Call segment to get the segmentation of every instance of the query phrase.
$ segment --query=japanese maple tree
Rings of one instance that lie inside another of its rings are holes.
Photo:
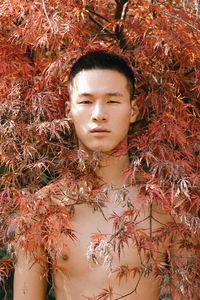
[[[0,250],[7,250],[8,255],[0,259],[0,283],[2,288],[14,264],[13,246],[17,240],[27,253],[34,255],[35,260],[45,264],[47,259],[38,255],[41,244],[53,257],[59,254],[67,244],[68,238],[76,238],[68,218],[76,205],[85,202],[100,208],[113,186],[101,191],[94,176],[95,169],[98,165],[98,153],[91,159],[76,148],[73,128],[65,114],[65,103],[68,99],[67,88],[67,76],[73,62],[81,55],[91,50],[106,49],[122,55],[132,66],[136,79],[136,98],[140,111],[140,117],[130,130],[128,149],[119,148],[119,155],[126,151],[130,152],[131,164],[127,172],[133,185],[140,184],[139,200],[142,206],[149,208],[149,219],[151,224],[152,205],[157,204],[166,213],[171,215],[174,221],[162,226],[156,233],[152,234],[151,226],[149,235],[138,229],[135,218],[138,213],[131,205],[122,215],[111,215],[114,230],[110,240],[119,256],[124,243],[129,239],[133,240],[139,252],[148,251],[151,259],[132,269],[123,265],[113,271],[119,280],[128,276],[141,276],[150,272],[160,279],[163,293],[173,292],[175,299],[192,299],[193,295],[199,296],[200,292],[200,139],[200,3],[196,0],[143,0],[130,1],[126,0],[84,0],[80,1],[72,0],[2,0],[0,4],[0,174]],[[58,183],[64,177],[76,196],[68,206],[53,206],[49,204],[49,193],[59,194]],[[167,246],[168,262],[163,266],[153,258],[159,246],[164,244],[165,240],[176,235],[180,237],[176,255],[171,252],[170,244]],[[109,255],[109,246],[104,243],[104,233],[99,232],[92,237],[94,256],[102,246],[106,255]],[[111,286],[107,289],[102,286],[102,292],[93,299],[118,299]],[[119,201],[127,201],[126,189],[117,191]],[[85,191],[78,193],[81,177],[87,182]],[[58,242],[61,232],[66,234],[62,242]],[[129,294],[138,290],[136,285]]]

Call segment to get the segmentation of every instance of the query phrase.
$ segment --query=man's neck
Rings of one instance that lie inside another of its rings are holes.
[[[96,174],[101,178],[103,185],[112,184],[119,186],[123,186],[124,184],[128,184],[127,180],[124,175],[125,170],[128,168],[130,163],[129,158],[127,153],[125,154],[120,156],[115,154],[112,155],[102,154],[100,160],[100,165],[98,169],[96,170]]]

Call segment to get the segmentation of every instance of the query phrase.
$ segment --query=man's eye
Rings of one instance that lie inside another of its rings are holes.
[[[91,104],[93,102],[89,100],[82,100],[78,103],[83,104]]]
[[[115,103],[121,103],[119,101],[115,100],[108,100],[108,103],[112,103],[110,104]]]

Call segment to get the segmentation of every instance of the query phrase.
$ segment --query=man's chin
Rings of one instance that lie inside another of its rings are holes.
[[[107,155],[114,155],[122,145],[122,143],[119,144],[121,145],[116,145],[112,147],[113,146],[106,144],[108,145],[103,144],[105,145],[99,144],[101,143],[87,145],[83,144],[80,141],[79,144],[79,149],[81,149],[88,153],[90,155],[96,152],[98,152]]]
[[[114,154],[115,152],[115,150],[107,149],[106,149],[102,147],[93,147],[89,148],[85,147],[84,148],[80,147],[80,149],[81,149],[90,155],[92,155],[98,153],[100,154],[98,155],[109,155],[109,156]]]
[[[99,157],[99,158],[108,156],[116,156],[115,153],[116,155],[116,151],[115,150],[105,149],[98,147],[100,148],[96,148],[89,152],[87,153],[93,156],[94,154],[95,156],[98,155]]]

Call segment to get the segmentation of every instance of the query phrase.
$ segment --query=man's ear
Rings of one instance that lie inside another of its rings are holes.
[[[139,110],[137,105],[136,104],[136,100],[132,100],[131,103],[131,112],[130,123],[134,123],[136,120],[139,114]]]

